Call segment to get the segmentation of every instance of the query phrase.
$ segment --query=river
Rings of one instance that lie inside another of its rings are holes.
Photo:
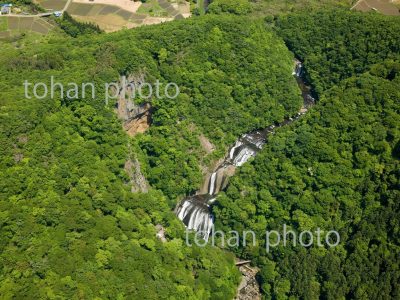
[[[206,176],[204,185],[208,193],[202,193],[199,191],[194,195],[188,197],[181,201],[175,210],[177,216],[185,225],[189,230],[193,230],[199,233],[207,241],[213,228],[214,221],[214,217],[211,212],[211,207],[216,199],[219,192],[225,189],[228,183],[228,179],[235,173],[235,169],[241,166],[252,157],[256,156],[266,143],[270,135],[274,134],[276,129],[292,123],[303,115],[315,104],[315,100],[312,96],[311,89],[306,83],[304,79],[304,71],[302,63],[295,59],[293,75],[296,79],[303,96],[304,104],[298,113],[294,116],[289,118],[278,124],[273,124],[263,129],[244,134],[230,147],[225,157],[216,167],[213,173]]]

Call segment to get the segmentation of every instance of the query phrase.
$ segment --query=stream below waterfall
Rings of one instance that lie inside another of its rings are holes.
[[[175,211],[177,216],[185,225],[189,230],[193,230],[200,233],[205,240],[207,240],[212,230],[214,222],[214,217],[211,212],[211,207],[217,196],[217,194],[227,186],[229,177],[233,175],[236,167],[240,167],[252,157],[256,156],[259,151],[260,151],[267,141],[269,135],[274,134],[275,129],[290,124],[299,118],[307,112],[309,108],[315,104],[315,100],[311,94],[311,88],[305,83],[302,63],[296,59],[293,74],[296,78],[298,85],[301,90],[304,101],[303,107],[296,115],[285,120],[279,124],[274,124],[269,126],[264,129],[258,130],[242,135],[229,150],[223,161],[217,166],[212,174],[207,176],[205,180],[208,190],[206,194],[198,192],[196,195],[190,196],[180,202]]]

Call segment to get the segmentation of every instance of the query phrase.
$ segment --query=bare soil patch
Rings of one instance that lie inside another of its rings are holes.
[[[399,7],[396,6],[393,1],[387,0],[362,0],[355,3],[357,4],[352,7],[352,9],[364,12],[375,11],[377,11],[383,14],[387,15],[400,16],[400,12]]]

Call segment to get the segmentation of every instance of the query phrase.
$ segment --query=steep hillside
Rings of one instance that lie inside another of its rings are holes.
[[[196,189],[201,179],[200,164],[202,152],[199,139],[201,134],[216,144],[215,158],[240,133],[279,120],[299,108],[301,100],[294,80],[291,76],[293,57],[272,31],[265,31],[262,23],[249,23],[246,19],[202,18],[107,35],[103,34],[73,38],[50,36],[35,43],[22,39],[11,42],[3,42],[0,60],[1,87],[0,184],[0,294],[2,298],[45,298],[160,299],[173,298],[224,299],[233,297],[239,279],[232,255],[213,247],[186,247],[184,237],[184,227],[171,211],[177,196]],[[147,133],[130,138],[123,130],[115,112],[116,99],[105,105],[104,83],[117,82],[121,75],[140,77],[151,83],[158,79],[163,83],[175,82],[182,92],[176,99],[154,98],[146,100],[135,98],[135,104],[149,102],[152,108],[151,125]],[[153,188],[147,193],[131,193],[130,176],[143,171]],[[96,98],[66,93],[71,84],[94,83]],[[43,85],[51,86],[51,77],[64,86],[63,94],[57,87],[53,96],[49,93],[41,99],[33,97],[33,84],[41,83],[38,94],[44,93]],[[27,95],[23,85],[25,79],[32,84]],[[143,168],[137,171],[139,160]]]
[[[261,269],[258,278],[267,299],[290,297],[304,299],[393,299],[399,297],[398,281],[400,276],[398,262],[400,254],[399,237],[399,170],[400,114],[399,110],[400,88],[400,61],[395,59],[398,54],[398,23],[394,19],[373,15],[362,15],[336,11],[322,12],[318,15],[296,15],[281,19],[276,23],[288,44],[305,62],[309,76],[319,91],[320,101],[306,116],[289,127],[282,129],[269,139],[267,145],[251,164],[245,165],[231,181],[225,194],[219,197],[214,208],[217,229],[240,232],[251,230],[256,231],[258,243],[254,246],[250,245],[229,248],[243,258],[250,259]],[[279,232],[281,239],[267,243],[266,230]],[[329,231],[337,231],[340,238],[338,246],[329,247],[339,240],[325,239]],[[313,237],[304,242],[307,246],[299,245],[300,234],[305,232]]]
[[[389,17],[376,14],[368,14],[353,12],[345,10],[323,10],[313,13],[297,13],[277,18],[276,22],[272,22],[280,35],[284,38],[287,45],[304,64],[309,69],[308,78],[319,93],[344,79],[367,71],[370,65],[381,62],[386,59],[398,59],[400,51],[400,37],[398,33],[400,29],[400,23],[398,17]]]

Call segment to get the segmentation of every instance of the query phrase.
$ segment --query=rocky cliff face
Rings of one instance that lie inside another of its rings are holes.
[[[135,75],[129,75],[127,78],[122,76],[117,84],[119,89],[118,93],[118,97],[115,110],[118,117],[123,123],[123,128],[131,138],[138,133],[143,133],[150,127],[152,108],[150,104],[151,103],[135,104],[132,96],[133,90],[129,87],[138,86],[144,82],[145,74],[140,72]],[[133,192],[148,192],[149,185],[146,179],[142,173],[140,164],[137,158],[134,154],[130,153],[129,157],[126,162],[124,168],[130,178],[131,190]]]
[[[116,112],[118,116],[123,122],[123,129],[127,132],[129,136],[133,136],[139,133],[143,133],[150,127],[151,121],[152,108],[150,103],[136,104],[134,103],[132,95],[134,91],[131,87],[136,85],[136,87],[145,82],[143,73],[140,73],[136,75],[129,75],[126,79],[125,77],[121,77],[118,83],[119,88],[117,104],[116,105]]]
[[[256,268],[252,268],[247,265],[243,265],[239,267],[239,269],[243,276],[240,284],[237,291],[237,294],[234,300],[259,300],[261,299],[261,295],[259,285],[256,279],[256,275],[258,271],[258,269]]]
[[[150,104],[145,104],[135,108],[136,112],[124,122],[123,127],[127,134],[132,137],[139,133],[144,133],[150,127],[151,121],[151,108]]]
[[[140,165],[139,161],[135,158],[133,159],[128,159],[125,164],[125,170],[129,176],[130,180],[130,183],[132,187],[131,190],[133,192],[141,192],[145,193],[148,192],[148,188],[149,186],[147,181],[141,171]]]
[[[206,174],[204,182],[202,186],[198,192],[198,194],[206,194],[210,192],[212,189],[212,194],[216,194],[222,190],[227,186],[229,177],[233,176],[235,172],[235,166],[229,165],[228,166],[224,166],[217,169],[215,172]]]

